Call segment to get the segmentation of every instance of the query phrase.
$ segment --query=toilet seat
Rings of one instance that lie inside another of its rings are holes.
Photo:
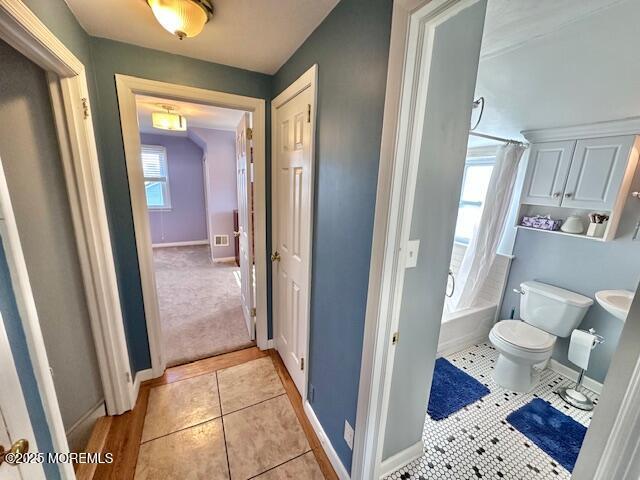
[[[492,332],[495,336],[521,350],[533,353],[538,353],[550,351],[554,345],[556,337],[540,329],[519,320],[502,320],[493,327]]]

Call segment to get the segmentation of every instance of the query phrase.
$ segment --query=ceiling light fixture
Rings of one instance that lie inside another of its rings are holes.
[[[161,26],[171,33],[177,36],[181,40],[185,38],[194,37],[200,33],[213,14],[213,7],[210,0],[147,0],[148,5],[150,6],[154,15]]]
[[[152,112],[152,124],[154,128],[163,130],[178,131],[187,131],[187,122],[185,117],[173,112],[175,107],[168,105],[158,105],[167,112]]]

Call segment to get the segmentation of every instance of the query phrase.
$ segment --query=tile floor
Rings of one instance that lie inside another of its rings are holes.
[[[325,479],[270,357],[264,357],[239,365],[153,388],[150,392],[135,475],[135,480],[152,479],[179,479],[282,480],[289,479],[320,480]]]
[[[444,420],[434,421],[427,415],[423,432],[424,455],[418,459],[388,476],[387,480],[475,479],[479,478],[494,479],[569,479],[571,474],[504,420],[508,414],[526,404],[536,396],[550,402],[553,406],[582,424],[588,427],[593,412],[585,412],[566,405],[554,391],[560,386],[572,383],[569,379],[548,369],[543,371],[540,382],[533,392],[526,394],[518,394],[498,387],[491,378],[491,372],[498,354],[491,344],[483,343],[445,357],[455,365],[474,377],[489,388],[491,393],[479,401],[466,407]],[[585,389],[585,393],[597,403],[597,395]]]

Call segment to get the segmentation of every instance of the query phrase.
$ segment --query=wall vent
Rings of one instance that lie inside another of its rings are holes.
[[[215,235],[214,238],[214,246],[220,246],[220,247],[229,245],[229,235]]]

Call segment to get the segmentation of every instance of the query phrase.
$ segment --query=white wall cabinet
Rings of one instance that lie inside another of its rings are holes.
[[[610,240],[614,238],[621,213],[629,193],[629,189],[638,161],[638,152],[640,148],[640,137],[635,135],[608,136],[579,139],[562,139],[546,142],[537,139],[532,145],[521,197],[520,216],[541,214],[564,220],[570,215],[580,215],[588,224],[588,214],[592,212],[609,214],[610,219],[603,237],[596,240]]]
[[[522,203],[550,206],[560,206],[563,198],[563,194],[570,168],[575,147],[577,141],[565,141],[561,142],[551,142],[532,145],[523,190]]]
[[[562,207],[596,210],[612,210],[620,188],[625,172],[631,149],[634,143],[635,137],[631,136],[589,139],[577,141],[562,200]]]

